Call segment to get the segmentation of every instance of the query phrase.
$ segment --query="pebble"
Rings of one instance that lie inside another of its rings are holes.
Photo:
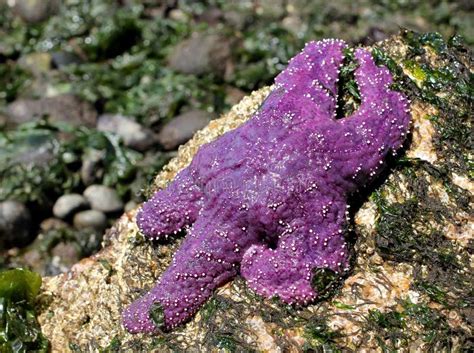
[[[95,210],[88,210],[79,212],[74,215],[73,224],[75,228],[80,229],[86,228],[90,228],[101,231],[107,227],[107,218],[103,212]]]
[[[10,124],[19,124],[36,120],[46,115],[48,116],[50,121],[57,122],[65,122],[75,126],[82,126],[95,127],[97,118],[97,113],[91,104],[82,100],[76,96],[69,94],[56,95],[57,96],[38,99],[18,99],[7,106],[6,113]]]
[[[28,209],[23,203],[11,200],[0,202],[0,249],[4,246],[21,246],[26,244],[30,240],[31,220],[31,215]]]
[[[98,131],[111,132],[120,136],[126,146],[130,147],[139,151],[145,151],[155,144],[155,141],[153,132],[132,119],[132,118],[120,115],[104,114],[99,117],[97,127]]]
[[[87,187],[83,194],[89,203],[93,210],[101,211],[106,213],[110,213],[122,211],[124,205],[120,198],[115,190],[109,187],[102,185],[94,184]]]
[[[79,194],[66,194],[58,198],[53,207],[53,212],[54,216],[62,219],[66,218],[76,211],[87,207],[88,203],[85,197]]]
[[[200,75],[208,73],[213,73],[220,76],[224,76],[228,62],[231,57],[231,44],[229,39],[221,35],[213,34],[199,33],[178,44],[172,51],[168,59],[168,63],[171,68],[177,71],[185,74]]]
[[[163,126],[157,137],[158,142],[167,150],[171,150],[174,149],[181,144],[187,141],[193,136],[195,132],[203,128],[208,124],[212,117],[209,113],[201,110],[193,110],[177,116]]]

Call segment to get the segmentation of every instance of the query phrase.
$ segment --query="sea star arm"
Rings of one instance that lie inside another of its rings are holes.
[[[308,119],[312,120],[331,119],[335,118],[337,97],[337,84],[339,72],[344,58],[343,50],[347,45],[341,40],[325,40],[316,42],[309,42],[302,51],[290,60],[288,67],[275,78],[275,88],[265,101],[258,115],[274,115],[274,120],[281,125],[287,124],[287,118],[294,118],[302,120]],[[282,112],[287,112],[283,117]]]
[[[256,242],[256,238],[244,234],[244,230],[230,219],[215,214],[211,209],[203,212],[190,230],[182,245],[173,258],[172,263],[164,273],[154,288],[143,297],[133,303],[123,312],[123,321],[126,328],[132,333],[143,332],[151,333],[156,332],[158,328],[173,328],[192,316],[212,294],[215,289],[235,276],[238,272],[238,266],[242,257],[242,249],[246,249],[251,242]],[[153,321],[153,310],[158,311],[162,318],[162,322]]]
[[[203,196],[201,190],[192,179],[192,170],[188,167],[179,173],[171,184],[166,188],[155,193],[151,199],[145,203],[137,215],[137,224],[144,234],[150,239],[154,239],[177,232],[186,226],[192,224],[196,219],[201,208]]]
[[[284,302],[291,304],[305,304],[312,301],[320,294],[312,284],[317,269],[328,269],[337,273],[342,273],[346,268],[348,254],[343,233],[346,205],[343,200],[338,201],[330,196],[317,198],[318,202],[308,200],[305,205],[305,214],[300,217],[289,222],[279,239],[275,250],[264,245],[253,245],[246,252],[242,260],[241,273],[251,288],[261,295],[268,298],[276,296]]]
[[[408,101],[401,93],[391,90],[392,76],[386,67],[377,67],[369,51],[362,49],[356,49],[355,56],[359,64],[355,74],[356,81],[358,85],[362,100],[359,108],[352,116],[339,120],[339,140],[333,154],[334,159],[339,161],[344,165],[339,169],[341,176],[349,179],[370,181],[380,170],[386,155],[399,149],[404,141],[410,120]]]

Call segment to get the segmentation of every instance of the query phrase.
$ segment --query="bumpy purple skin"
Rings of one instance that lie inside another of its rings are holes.
[[[132,333],[143,332],[152,333],[158,330],[150,316],[150,310],[155,302],[164,314],[163,328],[173,328],[190,318],[212,294],[214,290],[240,273],[254,291],[267,298],[277,296],[286,303],[306,304],[316,299],[318,294],[311,284],[316,269],[327,268],[340,274],[349,269],[349,256],[344,234],[347,217],[347,198],[361,187],[372,181],[381,170],[386,156],[401,147],[410,122],[407,99],[400,93],[389,89],[393,77],[386,68],[376,66],[369,52],[360,48],[354,52],[359,65],[355,74],[362,100],[359,108],[351,117],[335,120],[338,73],[343,60],[344,41],[332,39],[308,43],[302,52],[291,60],[288,67],[275,79],[275,88],[252,118],[238,128],[225,134],[215,141],[201,147],[189,167],[181,171],[166,189],[158,191],[142,208],[137,217],[139,228],[148,238],[155,239],[191,226],[183,244],[154,288],[143,297],[130,305],[123,313],[124,326]]]

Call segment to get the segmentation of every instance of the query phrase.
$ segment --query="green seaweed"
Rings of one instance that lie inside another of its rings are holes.
[[[331,330],[323,318],[314,318],[305,326],[304,336],[306,340],[305,346],[303,348],[307,353],[314,350],[318,351],[329,352],[341,352],[336,343],[336,339],[341,336],[336,332]]]
[[[24,269],[14,269],[6,271],[0,272],[0,351],[5,353],[14,352],[47,352],[49,345],[48,341],[41,332],[40,326],[36,320],[34,306],[36,296],[38,295],[41,284],[41,277],[37,274]]]

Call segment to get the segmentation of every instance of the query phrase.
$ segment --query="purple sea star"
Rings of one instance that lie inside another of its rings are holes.
[[[190,318],[211,295],[215,289],[240,273],[254,291],[267,298],[277,296],[285,303],[306,304],[315,300],[323,289],[317,285],[321,277],[328,273],[340,275],[349,269],[349,253],[344,236],[348,210],[347,198],[373,179],[381,171],[386,155],[400,148],[408,129],[410,118],[407,99],[400,93],[389,89],[393,77],[386,68],[376,66],[369,52],[359,48],[354,53],[359,65],[355,73],[362,100],[359,109],[350,117],[335,120],[338,73],[343,60],[344,41],[331,39],[308,43],[303,50],[291,60],[288,66],[275,80],[275,87],[254,116],[240,127],[201,147],[189,166],[180,172],[166,189],[158,191],[142,208],[136,217],[139,228],[148,238],[155,239],[191,226],[182,245],[154,288],[143,297],[130,305],[123,313],[124,326],[131,332],[155,332],[160,328],[173,328]]]

